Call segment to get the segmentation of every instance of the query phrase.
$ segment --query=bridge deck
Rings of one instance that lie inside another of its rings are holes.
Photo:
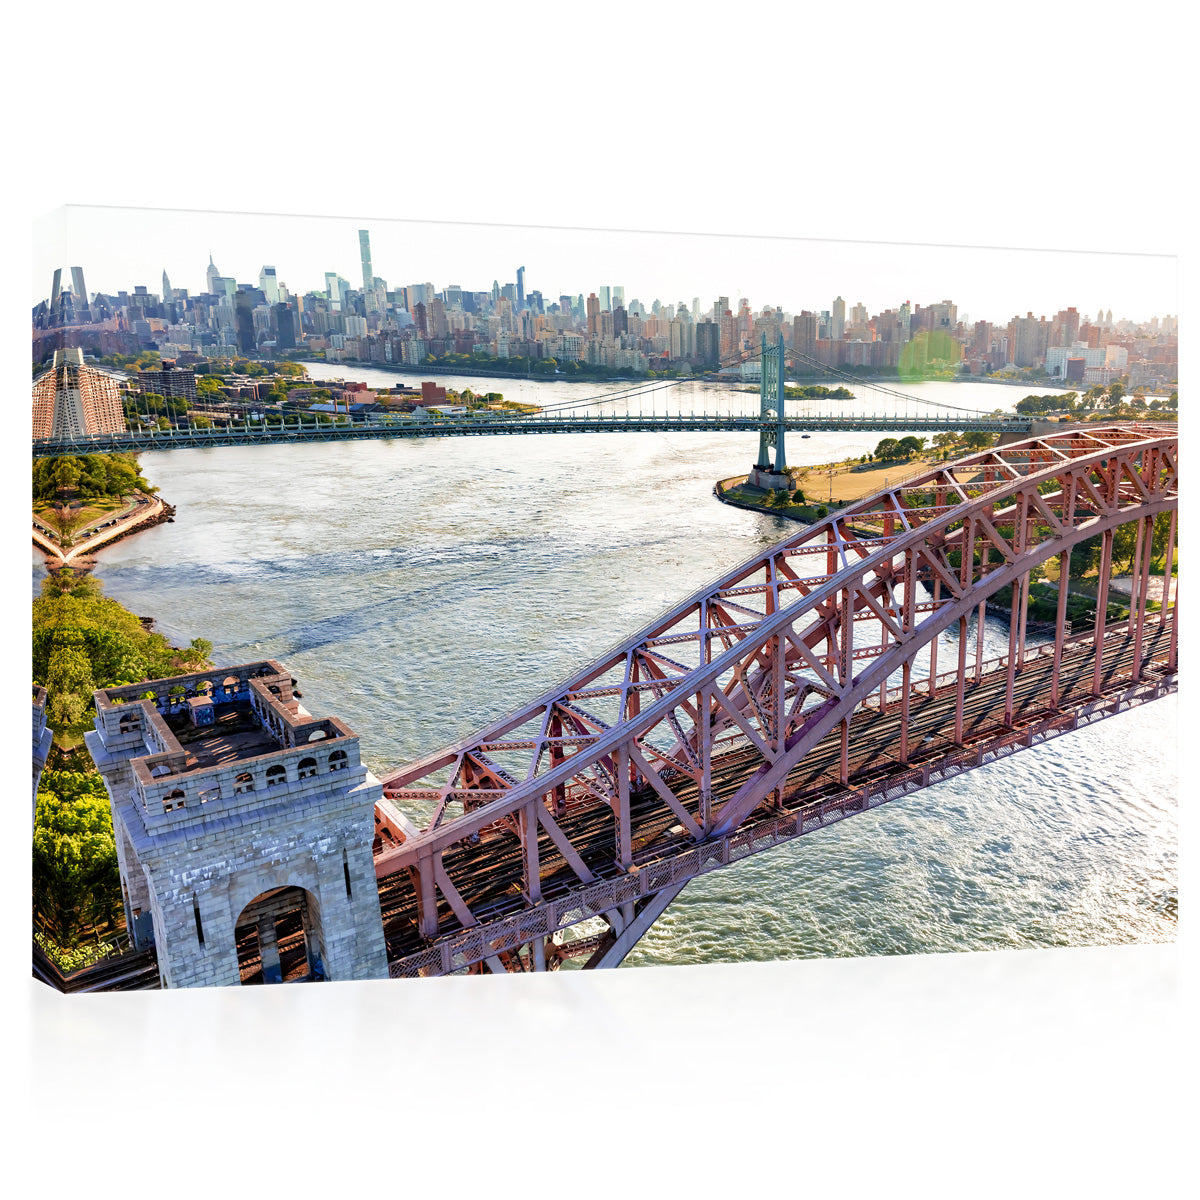
[[[561,415],[495,418],[471,417],[388,422],[355,422],[345,425],[315,425],[297,421],[282,426],[248,425],[220,429],[129,432],[84,437],[34,440],[32,446],[33,457],[104,452],[121,452],[259,445],[441,437],[516,436],[582,433],[732,432],[751,434],[778,427],[775,421],[764,422],[758,414],[681,414]],[[1034,419],[1017,415],[959,414],[941,415],[855,414],[796,414],[786,416],[782,424],[788,432],[843,431],[897,433],[972,431],[1026,435],[1033,429]]]
[[[954,742],[955,685],[943,685],[934,696],[914,695],[910,702],[908,764],[899,762],[900,706],[860,708],[850,723],[850,778],[852,787],[900,774],[968,747],[986,743],[1092,699],[1093,647],[1087,645],[1068,645],[1062,654],[1059,709],[1051,710],[1048,702],[1053,663],[1049,648],[1027,648],[1024,666],[1014,676],[1013,725],[1004,724],[1005,669],[995,669],[965,683],[963,743]],[[477,845],[461,844],[444,854],[443,867],[471,910],[484,923],[530,907],[522,890],[524,861],[517,830],[502,822],[484,831]],[[764,805],[748,823],[813,806],[846,791],[839,782],[840,735],[829,735],[788,774],[781,810]],[[594,799],[572,802],[557,822],[598,880],[619,876],[613,814],[606,804]],[[648,787],[631,794],[635,865],[640,868],[695,844],[657,793]],[[379,890],[389,961],[413,954],[429,945],[418,931],[416,895],[407,871],[381,877]],[[714,755],[712,776],[714,804],[732,794],[760,761],[740,736]],[[1105,693],[1123,689],[1132,678],[1134,642],[1124,621],[1105,636],[1101,687]],[[578,885],[578,878],[544,833],[539,841],[542,900],[554,900]],[[1168,660],[1172,615],[1165,624],[1146,628],[1142,650],[1142,666]],[[699,799],[694,782],[686,779],[671,781],[676,794],[693,817],[698,819]],[[444,901],[438,909],[438,940],[464,928]]]

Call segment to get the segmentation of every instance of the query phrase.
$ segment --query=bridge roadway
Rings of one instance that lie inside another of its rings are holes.
[[[964,749],[994,742],[1017,730],[1091,702],[1094,653],[1091,629],[1063,648],[1058,709],[1049,708],[1054,646],[1026,647],[1024,666],[1014,674],[1013,725],[1003,722],[1007,658],[990,661],[978,682],[969,678],[964,686],[963,743],[953,741],[956,687],[943,676],[934,696],[911,695],[908,765],[898,760],[900,706],[889,703],[886,713],[873,706],[860,708],[850,726],[850,787],[855,789]],[[529,907],[522,891],[524,860],[517,832],[502,822],[485,830],[477,844],[460,844],[444,854],[443,867],[475,916],[484,924]],[[839,782],[840,733],[835,730],[797,764],[786,778],[782,811],[765,806],[746,824],[817,805],[846,791]],[[591,797],[568,807],[555,819],[597,879],[619,876],[612,811]],[[631,791],[634,863],[639,868],[696,844],[651,787]],[[428,946],[418,932],[416,894],[406,871],[378,879],[389,962],[413,954]],[[1110,624],[1103,643],[1102,694],[1111,695],[1131,686],[1134,642],[1125,620]],[[720,753],[714,744],[712,778],[714,805],[734,792],[761,760],[740,735]],[[559,898],[579,883],[574,873],[543,831],[539,840],[543,901]],[[1142,649],[1143,668],[1168,661],[1173,609],[1163,624],[1147,622]],[[699,820],[699,800],[695,783],[686,778],[671,785],[694,819]],[[438,939],[460,932],[463,926],[444,901],[439,905]],[[547,965],[599,944],[594,937],[576,947],[547,945]]]
[[[222,429],[130,432],[60,439],[35,439],[32,443],[32,457],[109,452],[140,452],[175,449],[411,438],[588,433],[736,432],[757,435],[764,428],[776,430],[777,421],[764,422],[758,414],[617,414],[586,416],[544,414],[522,417],[474,414],[458,417],[353,422],[344,426],[299,420],[279,426],[246,424]],[[1003,416],[980,414],[976,416],[812,415],[787,416],[783,424],[788,432],[809,433],[841,431],[892,433],[980,432],[1027,435],[1033,432],[1034,418],[1016,415]]]

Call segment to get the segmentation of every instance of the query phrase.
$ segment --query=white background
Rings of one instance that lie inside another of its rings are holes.
[[[72,1186],[180,1196],[280,1192],[506,1194],[538,1190],[762,1194],[1153,1195],[1172,1185],[1196,1125],[1187,899],[1177,946],[613,972],[603,975],[62,999],[30,983],[25,952],[28,881],[24,658],[28,282],[31,221],[63,203],[109,204],[1179,254],[1183,332],[1191,330],[1195,130],[1180,108],[1190,63],[1182,23],[1171,8],[1013,2],[999,8],[895,5],[439,6],[208,3],[140,8],[58,3],[8,18],[5,61],[5,376],[15,421],[9,490],[12,778],[5,805],[9,928],[5,1022],[19,1195]],[[1183,846],[1194,823],[1183,796]]]

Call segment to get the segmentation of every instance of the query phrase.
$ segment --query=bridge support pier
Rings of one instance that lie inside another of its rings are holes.
[[[785,444],[785,360],[782,333],[774,347],[768,347],[765,334],[762,338],[760,385],[760,418],[762,422],[758,457],[746,481],[752,486],[772,491],[791,490],[792,480],[787,471]],[[775,461],[772,467],[770,450],[773,445],[775,449]],[[773,420],[776,427],[772,429],[766,423]]]

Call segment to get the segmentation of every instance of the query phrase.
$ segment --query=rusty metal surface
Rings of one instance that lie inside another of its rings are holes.
[[[1173,689],[1176,649],[1175,594],[1165,596],[1162,612],[1147,612],[1148,536],[1154,517],[1177,508],[1178,434],[1174,427],[1135,424],[1071,429],[998,447],[935,469],[829,515],[689,597],[558,685],[476,733],[383,777],[385,794],[400,807],[419,799],[436,814],[419,834],[381,844],[376,861],[393,974],[441,974],[486,962],[492,970],[542,969],[544,937],[600,915],[616,939],[653,895],[725,863]],[[1102,584],[1110,573],[1113,530],[1136,519],[1139,529],[1130,615],[1114,626],[1100,609],[1089,632],[1071,635],[1060,602],[1053,644],[1026,647],[1030,571],[1100,534]],[[1009,652],[985,665],[980,640],[968,655],[967,618],[1011,583]],[[937,665],[937,637],[958,623],[958,663]]]

